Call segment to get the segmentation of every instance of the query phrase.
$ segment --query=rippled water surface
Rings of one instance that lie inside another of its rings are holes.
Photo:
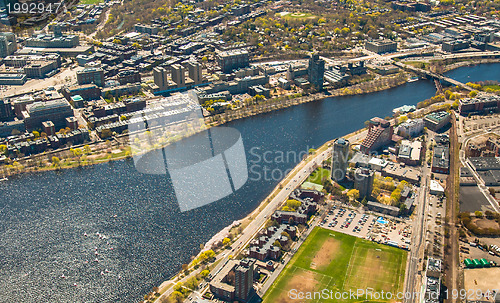
[[[293,168],[300,158],[289,157],[279,161],[259,161],[263,154],[274,156],[289,152],[299,153],[321,145],[326,141],[363,127],[365,121],[374,116],[384,117],[391,114],[393,108],[406,104],[414,104],[432,96],[435,92],[432,82],[418,81],[390,90],[367,95],[330,99],[301,105],[277,112],[265,114],[233,122],[228,125],[239,130],[242,136],[250,172],[248,182],[234,194],[201,208],[181,213],[178,208],[170,181],[166,176],[141,174],[135,169],[132,161],[121,161],[84,168],[19,176],[0,184],[0,302],[134,302],[179,270],[182,264],[189,262],[191,256],[198,252],[200,244],[204,243],[221,229],[252,211],[276,185],[286,170]],[[264,175],[265,170],[274,174]]]

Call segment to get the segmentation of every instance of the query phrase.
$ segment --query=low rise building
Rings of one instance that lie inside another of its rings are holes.
[[[270,227],[261,232],[258,237],[250,242],[249,252],[249,256],[256,259],[261,260],[265,260],[269,259],[274,260],[278,260],[281,255],[281,251],[280,247],[282,247],[288,244],[296,234],[296,227],[284,224],[281,224],[279,227],[273,226]],[[291,238],[284,235],[284,233],[288,234]],[[279,246],[275,245],[279,242]]]
[[[67,117],[74,116],[73,110],[68,102],[63,98],[42,102],[37,102],[30,104],[26,106],[26,111],[22,112],[25,124],[26,130],[32,130],[37,128],[41,128],[42,122],[47,121],[52,121],[56,127],[60,127],[62,128],[66,127],[66,122],[65,120]]]
[[[449,172],[450,159],[448,158],[450,157],[449,152],[449,146],[438,145],[434,147],[434,151],[431,170],[432,172],[439,173],[448,174]]]
[[[290,198],[301,202],[301,206],[297,210],[293,211],[286,211],[278,210],[274,212],[271,218],[281,224],[305,224],[310,216],[316,212],[318,208],[318,203],[322,202],[324,198],[324,194],[318,191],[314,190],[296,189],[290,196]]]
[[[77,72],[77,80],[79,85],[88,84],[94,84],[100,87],[104,87],[105,82],[104,75],[104,70],[101,68],[85,68],[84,70],[80,71]]]
[[[423,119],[412,119],[414,120],[409,120],[403,123],[398,126],[398,134],[403,137],[407,138],[419,136],[423,131],[424,129],[424,123]]]
[[[389,40],[374,40],[370,41],[365,42],[365,49],[380,54],[382,53],[393,52],[397,51],[397,42]]]
[[[471,115],[476,114],[486,114],[498,112],[500,111],[500,96],[495,95],[491,94],[479,94],[474,98],[464,98],[459,101],[459,113],[464,116],[471,114]]]
[[[420,171],[414,168],[400,165],[395,163],[389,163],[382,171],[382,176],[386,177],[390,177],[402,181],[406,181],[412,184],[418,184],[421,178],[420,175]]]
[[[84,100],[97,100],[100,98],[101,94],[101,90],[97,85],[93,84],[85,84],[83,85],[79,85],[67,87],[63,88],[62,93],[66,98],[67,100],[71,102],[71,97],[78,95]],[[77,108],[83,107],[81,106],[77,106],[73,105]]]
[[[400,211],[401,210],[397,207],[380,203],[378,202],[368,201],[367,204],[367,208],[372,211],[383,214],[394,216],[398,216]]]
[[[25,74],[17,73],[0,73],[0,85],[23,85],[27,82],[27,78]]]
[[[438,111],[440,112],[436,112],[426,115],[424,118],[424,126],[433,131],[438,131],[449,124],[451,118],[450,113],[443,111]]]
[[[79,37],[76,35],[62,35],[42,34],[38,34],[26,39],[26,47],[43,48],[70,48],[75,47],[79,45]]]
[[[421,141],[415,141],[403,140],[400,145],[397,160],[408,165],[414,165],[412,166],[420,165],[422,156],[424,149]]]

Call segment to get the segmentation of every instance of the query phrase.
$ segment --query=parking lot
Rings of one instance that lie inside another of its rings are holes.
[[[320,224],[320,226],[336,231],[358,237],[367,239],[381,243],[391,243],[393,246],[408,247],[410,243],[411,233],[411,226],[403,222],[397,222],[393,220],[368,214],[361,214],[353,210],[340,206],[333,206],[328,212],[327,216]]]
[[[340,206],[333,206],[329,211],[327,216],[320,224],[322,227],[331,229],[336,231],[355,236],[362,238],[366,238],[366,237],[373,225],[377,218],[371,215],[364,214],[360,214],[353,210],[348,209]]]

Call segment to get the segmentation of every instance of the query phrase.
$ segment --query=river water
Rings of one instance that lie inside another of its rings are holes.
[[[231,195],[207,205],[185,212],[179,210],[171,180],[164,175],[142,174],[135,169],[133,161],[125,160],[83,168],[18,176],[0,183],[0,302],[136,302],[154,287],[173,275],[199,251],[199,247],[221,229],[251,212],[270,192],[287,172],[298,163],[309,148],[315,148],[327,141],[364,127],[364,122],[375,116],[385,117],[391,115],[394,108],[407,104],[414,104],[434,95],[435,89],[432,82],[422,80],[384,91],[366,95],[330,98],[231,122],[225,126],[236,128],[241,134],[249,171],[248,181]],[[498,79],[498,64],[461,69],[451,72],[459,76],[470,71],[491,79]]]

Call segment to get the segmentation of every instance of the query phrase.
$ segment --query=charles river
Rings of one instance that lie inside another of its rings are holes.
[[[136,302],[153,288],[173,275],[199,251],[200,246],[223,228],[254,210],[278,183],[284,172],[294,167],[300,160],[300,153],[319,146],[327,141],[364,127],[364,122],[375,116],[385,117],[392,115],[392,109],[407,104],[415,104],[434,95],[435,89],[432,82],[421,80],[386,91],[358,96],[331,98],[232,122],[226,125],[237,129],[241,134],[249,167],[249,178],[245,185],[231,195],[203,207],[185,212],[179,210],[171,183],[164,175],[143,174],[137,171],[132,160],[119,161],[78,169],[23,175],[0,183],[0,302]],[[500,80],[500,64],[490,64],[457,69],[447,74],[461,81]],[[269,158],[279,157],[277,161],[256,161],[266,152]],[[284,153],[298,155],[279,158]]]

